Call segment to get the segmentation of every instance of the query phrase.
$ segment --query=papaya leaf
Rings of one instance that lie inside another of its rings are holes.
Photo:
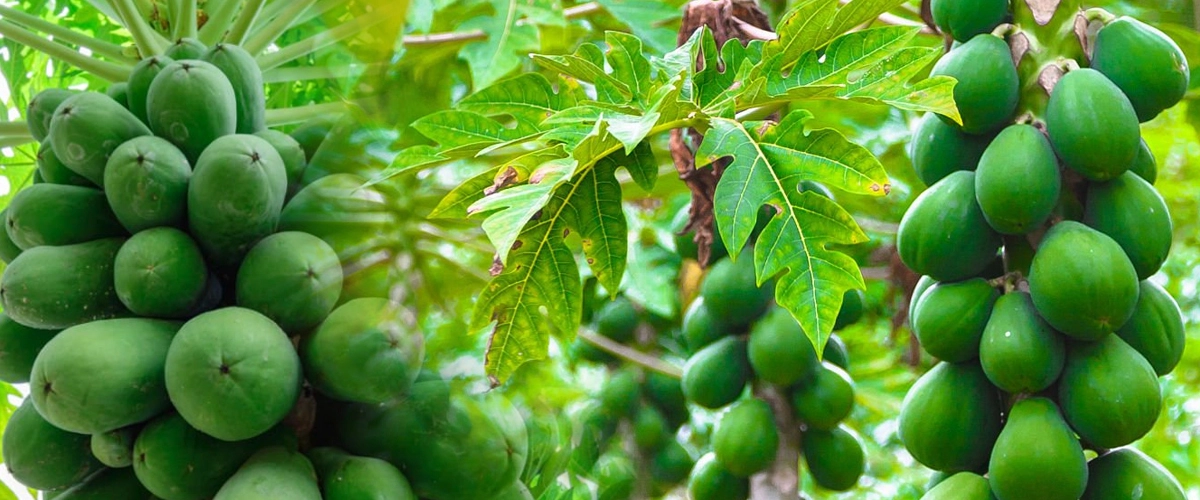
[[[521,126],[511,130],[498,121],[477,113],[453,109],[442,111],[423,117],[414,122],[412,126],[423,135],[439,144],[441,153],[456,151],[475,151],[494,144],[507,142],[533,135],[539,132],[536,128]]]
[[[605,37],[608,50],[606,57],[608,64],[612,69],[612,77],[625,84],[630,90],[634,101],[639,101],[649,94],[651,89],[651,65],[643,53],[641,40],[631,34],[609,31]]]
[[[883,103],[894,107],[913,111],[932,112],[946,116],[961,124],[961,116],[953,99],[953,90],[957,83],[952,77],[940,76],[924,79],[910,86],[909,82],[919,74],[941,54],[941,48],[908,47],[897,52],[869,71],[861,78],[851,83],[839,93],[840,97],[858,101]]]
[[[681,9],[660,0],[601,0],[597,2],[616,19],[629,27],[633,34],[659,53],[665,53],[674,49],[676,45],[676,30],[663,25],[673,20],[681,17]]]
[[[712,38],[711,32],[706,27],[702,27],[693,33],[687,42],[668,52],[662,58],[652,58],[651,63],[659,80],[664,82],[668,82],[677,78],[680,79],[679,93],[682,100],[693,101],[695,92],[693,82],[696,72],[696,62],[700,56],[702,39],[703,41],[706,35],[711,42]]]
[[[531,175],[528,183],[497,191],[480,199],[469,207],[468,214],[491,212],[483,222],[482,227],[496,248],[499,262],[507,263],[509,253],[526,224],[546,206],[557,187],[570,179],[575,172],[577,164],[574,160],[567,158],[546,161]]]
[[[372,185],[402,173],[441,163],[450,159],[438,151],[436,147],[427,145],[415,145],[400,151],[392,161],[390,165],[367,184]]]
[[[854,78],[854,73],[868,69],[908,45],[919,32],[919,28],[905,27],[882,27],[855,32],[835,38],[824,51],[811,51],[804,54],[799,61],[789,61],[777,55],[769,58],[756,68],[755,76],[768,76],[768,90],[773,94],[781,94],[794,87],[803,85],[824,84],[845,85]],[[789,64],[795,64],[785,78],[783,67]]]
[[[804,54],[822,48],[838,37],[855,27],[872,20],[904,3],[904,0],[853,0],[839,7],[839,0],[811,0],[801,4],[786,14],[777,29],[778,38],[766,44],[763,53],[765,57],[781,57],[783,61],[799,61]],[[791,65],[785,65],[782,69],[788,69]]]
[[[608,290],[618,290],[626,264],[628,226],[622,207],[622,190],[615,176],[616,167],[624,165],[625,158],[610,155],[599,161],[579,179],[579,188],[573,191],[563,212],[564,222],[570,227],[578,229],[587,263],[601,284]]]
[[[650,311],[662,317],[674,317],[679,308],[679,293],[674,278],[678,276],[682,260],[677,254],[657,244],[640,242],[637,234],[631,234],[626,277],[625,295]]]
[[[565,157],[566,153],[562,147],[552,147],[531,152],[498,165],[465,181],[450,191],[430,214],[430,218],[467,218],[470,214],[470,206],[487,195],[514,184],[527,181],[534,170],[538,167],[553,160]]]
[[[559,27],[566,26],[567,22],[566,18],[562,13],[563,8],[560,0],[525,0],[518,5],[518,11],[528,21],[538,25],[557,26]]]
[[[644,190],[648,192],[654,189],[658,176],[658,163],[653,153],[653,149],[648,141],[643,141],[627,156],[619,152],[611,155],[616,163],[625,167],[636,184]]]
[[[832,130],[818,130],[804,134],[804,123],[812,116],[807,111],[790,113],[778,126],[770,127],[760,136],[735,120],[716,118],[697,152],[697,165],[707,165],[726,157],[733,158],[716,188],[714,213],[718,230],[732,257],[747,244],[763,206],[771,205],[778,211],[758,237],[754,251],[757,278],[760,283],[777,276],[776,301],[792,313],[820,353],[830,334],[845,290],[865,287],[856,261],[829,246],[862,243],[868,239],[847,211],[833,201],[815,193],[801,191],[800,181],[814,180],[856,193],[883,194],[889,189],[886,173],[874,155]]]
[[[537,28],[531,25],[519,25],[517,22],[521,14],[517,0],[491,0],[494,11],[492,15],[479,17],[466,21],[459,28],[465,30],[480,29],[487,35],[487,39],[465,45],[460,52],[460,57],[467,62],[470,69],[474,88],[481,89],[507,75],[519,67],[523,59],[517,54],[537,48]]]
[[[555,93],[550,81],[540,73],[526,73],[500,81],[480,91],[463,98],[455,108],[487,116],[508,115],[518,121],[535,127],[545,119],[557,112],[574,106],[580,97],[577,93],[567,90]]]
[[[563,75],[596,85],[598,91],[609,89],[621,95],[627,101],[632,95],[629,86],[605,72],[603,56],[594,44],[584,44],[572,55],[549,55],[533,54],[534,62],[550,70],[558,72]]]

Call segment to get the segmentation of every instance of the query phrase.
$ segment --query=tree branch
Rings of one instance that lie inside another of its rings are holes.
[[[272,19],[266,25],[256,29],[254,34],[242,45],[250,54],[259,54],[284,32],[290,27],[292,23],[316,2],[316,0],[292,0],[283,11],[279,12],[277,16]]]
[[[261,11],[266,0],[247,0],[241,11],[238,15],[234,24],[224,38],[226,42],[236,45],[242,45],[245,40],[245,37]]]
[[[583,340],[609,353],[629,362],[639,365],[645,368],[676,379],[682,378],[683,372],[681,368],[657,358],[653,357],[630,348],[603,336],[582,330],[577,334]]]
[[[197,31],[197,4],[196,0],[179,0],[179,11],[175,13],[173,31],[173,35],[176,39],[183,38],[196,38],[198,34]]]
[[[200,41],[206,45],[213,45],[221,41],[225,33],[233,23],[240,4],[240,0],[208,0],[205,11],[208,16],[204,26],[199,29],[197,36]]]
[[[112,5],[121,19],[122,25],[127,28],[143,57],[161,53],[164,49],[166,42],[165,38],[153,30],[142,17],[132,0],[112,0]]]

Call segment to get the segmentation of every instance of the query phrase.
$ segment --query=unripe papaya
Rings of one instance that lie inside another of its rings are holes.
[[[807,428],[817,430],[831,430],[837,427],[839,423],[849,416],[854,406],[854,385],[849,375],[839,367],[825,362],[811,380],[798,386],[793,389],[790,402],[795,413],[796,418],[805,424]]]
[[[106,95],[107,95],[119,104],[129,110],[129,102],[128,98],[129,94],[128,84],[125,82],[116,82],[109,86],[105,91]]]
[[[303,454],[280,446],[262,449],[253,455],[227,480],[214,497],[214,500],[272,500],[276,499],[303,500],[318,500],[322,498],[313,466]]]
[[[274,130],[263,130],[253,134],[269,142],[277,151],[284,163],[288,181],[287,195],[289,199],[297,193],[302,187],[300,183],[304,170],[307,166],[307,161],[304,150],[296,140],[287,134]]]
[[[990,32],[1002,22],[1008,14],[1008,0],[933,0],[930,5],[934,21],[941,30],[949,34],[957,41],[964,42],[971,40],[974,36]]]
[[[615,418],[633,417],[640,403],[639,378],[639,372],[632,367],[626,367],[613,374],[603,383],[597,396],[603,410]]]
[[[840,330],[860,321],[863,317],[865,305],[865,298],[862,290],[852,289],[846,291],[843,295],[843,299],[835,320],[834,329],[836,331]]]
[[[36,158],[37,168],[36,173],[40,175],[46,183],[91,187],[97,187],[90,180],[76,173],[62,163],[54,151],[51,139],[47,138],[40,145]]]
[[[93,455],[106,466],[114,468],[123,468],[132,466],[133,460],[133,448],[137,435],[143,426],[138,424],[101,433],[96,433],[91,436],[90,445]],[[130,475],[133,469],[129,469]]]
[[[397,468],[385,461],[370,457],[353,456],[335,448],[313,448],[308,453],[320,481],[322,497],[326,500],[417,500],[408,481]]]
[[[823,350],[822,359],[848,372],[850,363],[848,349],[842,338],[835,333],[830,335]]]
[[[755,398],[751,398],[738,403],[722,416],[716,427],[713,437],[713,449],[717,459],[729,472],[741,477],[748,477],[767,468],[774,462],[779,442],[779,432],[776,426],[772,409],[766,402]]]
[[[963,282],[937,284],[925,291],[917,305],[913,329],[923,348],[930,354],[945,361],[960,362],[971,360],[979,355],[980,341],[994,305],[1001,294],[983,278],[974,278]]]
[[[639,408],[632,420],[634,442],[638,449],[649,454],[659,450],[668,440],[672,439],[673,435],[664,416],[653,406],[646,405]]]
[[[321,323],[335,307],[341,292],[343,281],[342,267],[334,250],[320,238],[303,232],[288,231],[273,234],[262,239],[247,253],[237,273],[236,294],[238,305],[258,311],[270,318],[286,332],[295,333],[307,332]]]
[[[986,134],[998,131],[1012,117],[1018,103],[1020,82],[1009,47],[1003,39],[989,34],[980,34],[952,50],[935,64],[930,76],[949,76],[958,80],[953,92],[962,120],[961,130],[970,134]]]
[[[596,332],[619,343],[627,343],[634,340],[636,330],[640,322],[638,312],[631,301],[623,296],[619,296],[603,305],[595,315]]]
[[[208,47],[202,42],[194,38],[183,37],[178,39],[167,48],[165,52],[165,56],[175,60],[200,60],[208,50]]]
[[[29,381],[35,359],[46,344],[57,334],[59,330],[43,330],[26,327],[12,320],[7,314],[0,312],[0,379],[11,384],[24,383]]]
[[[1082,440],[1093,447],[1112,448],[1123,446],[1141,438],[1154,426],[1162,407],[1161,390],[1154,370],[1140,354],[1117,336],[1111,335],[1097,342],[1076,342],[1069,347],[1065,365],[1058,387],[1058,401],[1067,420]]]
[[[84,92],[68,98],[58,107],[50,124],[50,139],[58,159],[71,170],[98,186],[103,185],[103,175],[109,157],[121,144],[136,137],[151,135],[150,129],[127,110],[105,95],[94,92]]]
[[[691,356],[685,365],[682,381],[683,391],[688,400],[705,408],[716,409],[734,402],[742,393],[751,374],[745,341],[732,337],[726,337],[711,344]]]
[[[710,267],[701,286],[700,294],[710,312],[723,323],[737,329],[747,326],[756,320],[766,311],[773,295],[773,287],[769,286],[758,287],[752,249],[748,246],[736,262],[731,259],[722,259]]]
[[[749,496],[749,479],[736,476],[730,472],[718,461],[713,453],[708,453],[698,460],[689,477],[687,489],[690,498],[694,500],[746,500]]]
[[[108,202],[116,216],[125,228],[134,233],[154,227],[163,226],[185,227],[188,183],[192,173],[191,166],[182,152],[168,141],[154,136],[145,136],[128,141],[116,149],[110,158],[105,169],[103,185]]]
[[[692,353],[696,352],[728,334],[719,319],[715,317],[705,304],[703,297],[697,297],[692,301],[684,315],[682,322],[682,332],[687,349]]]
[[[1007,421],[995,444],[988,469],[991,488],[998,500],[1023,500],[1033,498],[1048,500],[1077,500],[1085,489],[1088,479],[1088,468],[1082,447],[1065,421],[1053,401],[1045,398],[1032,398],[1018,401],[1010,411]]]
[[[1142,139],[1139,144],[1138,153],[1133,164],[1129,170],[1134,173],[1152,185],[1155,184],[1157,177],[1157,163],[1155,158],[1144,139]]]
[[[1155,274],[1166,260],[1172,244],[1172,220],[1166,203],[1153,186],[1132,172],[1128,172],[1108,182],[1089,184],[1083,223],[1107,235],[1117,242],[1125,252],[1135,269],[1139,279],[1146,279]]]
[[[805,432],[802,438],[802,448],[806,463],[815,483],[824,488],[835,491],[847,491],[854,487],[865,470],[865,451],[859,437],[845,426],[840,426],[828,431],[812,430]]]
[[[1001,427],[1001,410],[998,394],[978,364],[971,363],[957,364],[942,362],[921,377],[908,392],[904,400],[899,420],[899,438],[912,456],[919,462],[933,469],[947,472],[978,471],[986,464]]]
[[[41,246],[62,246],[88,242],[103,238],[123,236],[127,233],[110,208],[103,192],[94,188],[46,183],[30,186],[17,192],[7,210],[7,231],[9,236],[18,247],[25,250]]]
[[[647,371],[642,388],[644,397],[662,412],[671,427],[676,428],[688,420],[689,416],[685,397],[682,391],[682,384],[680,380],[654,371]]]
[[[1052,146],[1043,133],[1030,125],[1019,124],[1007,127],[992,141],[980,160],[975,179],[976,197],[985,218],[994,229],[1003,234],[1025,234],[1041,226],[1049,218],[1059,199],[1061,182],[1058,165]]]
[[[29,102],[26,108],[26,120],[33,138],[39,142],[43,142],[49,133],[50,124],[56,110],[66,99],[80,93],[78,90],[58,88],[48,88],[37,93]]]
[[[258,137],[246,135],[233,135],[220,138],[209,147],[196,163],[188,189],[188,219],[191,232],[212,263],[219,267],[234,268],[259,240],[274,232],[278,223],[286,191],[286,176],[282,160],[271,145]]]
[[[324,177],[304,187],[287,204],[280,217],[279,231],[302,231],[317,236],[334,248],[343,264],[349,264],[394,242],[395,233],[401,225],[396,212],[391,208],[392,198],[377,186],[365,187],[366,179],[352,174],[337,174]]]
[[[126,468],[117,468],[113,469],[103,469],[90,476],[84,481],[66,490],[62,490],[53,498],[57,500],[103,500],[112,499],[135,500],[153,500],[157,498],[140,483],[132,469]]]
[[[1122,448],[1093,459],[1089,464],[1089,482],[1081,500],[1123,500],[1133,498],[1168,500],[1184,500],[1186,496],[1178,480],[1160,464],[1134,448]]]
[[[218,138],[234,134],[237,128],[237,111],[234,90],[229,80],[218,68],[207,62],[196,60],[177,60],[163,68],[150,85],[147,96],[147,115],[150,128],[155,134],[168,140],[180,149],[191,162],[195,163],[203,151]]]
[[[130,74],[128,92],[129,110],[145,124],[149,124],[147,101],[149,89],[156,76],[167,66],[175,60],[164,55],[154,55],[143,59],[134,66]]]
[[[802,381],[810,380],[815,376],[820,365],[813,345],[797,322],[785,308],[777,307],[772,309],[752,327],[748,342],[748,357],[755,374],[760,379],[782,387],[787,387]]]
[[[954,126],[947,123],[933,113],[928,113],[921,119],[909,145],[909,154],[917,175],[926,186],[930,186],[951,173],[961,170],[975,171],[979,161],[992,138],[987,135],[976,135],[966,134]]]
[[[229,80],[234,91],[237,112],[237,134],[256,134],[265,130],[265,96],[262,72],[255,60],[245,49],[233,44],[219,43],[208,50],[203,59],[217,67]]]
[[[920,299],[928,289],[937,284],[936,280],[929,276],[921,276],[915,286],[909,302],[907,314],[910,326],[915,324],[916,312],[916,308]]]
[[[650,473],[660,488],[668,490],[686,480],[694,465],[694,460],[688,451],[672,437],[652,459],[650,467]]]
[[[158,227],[139,232],[127,240],[117,254],[114,265],[114,284],[119,299],[131,311],[141,316],[171,319],[188,317],[204,295],[208,285],[209,273],[200,249],[187,233],[171,227]]]
[[[1086,68],[1071,71],[1061,78],[1051,93],[1047,107],[1045,121],[1050,140],[1062,163],[1091,181],[1104,181],[1116,178],[1131,167],[1138,153],[1140,134],[1138,119],[1133,107],[1119,88],[1098,71]]]
[[[1091,67],[1107,76],[1129,99],[1140,121],[1145,122],[1151,120],[1164,110],[1173,106],[1182,99],[1189,86],[1190,73],[1187,59],[1178,45],[1168,36],[1161,31],[1132,17],[1124,16],[1109,23],[1098,31],[1095,39]]]
[[[303,123],[289,134],[299,143],[304,151],[307,160],[311,161],[316,151],[329,135],[333,128],[337,123],[340,117],[333,115],[324,115],[310,119]]]
[[[124,242],[123,238],[109,238],[79,244],[55,247],[43,246],[25,251],[7,267],[0,281],[0,298],[3,302],[4,310],[12,319],[26,326],[42,329],[60,329],[96,320],[129,314],[119,299],[114,288],[114,262],[116,253]]]
[[[352,300],[334,310],[315,331],[303,337],[299,349],[306,376],[316,389],[334,399],[367,403],[383,403],[402,396],[414,382],[420,370],[424,351],[424,340],[420,332],[410,330],[400,320],[395,306],[385,299],[366,298]]]
[[[896,246],[902,261],[915,272],[930,276],[939,281],[952,282],[974,277],[994,262],[1001,245],[1001,238],[988,224],[976,200],[975,189],[975,173],[959,171],[947,176],[919,195],[903,217],[898,231]]]
[[[1118,243],[1108,236],[1077,222],[1065,221],[1056,225],[1047,232],[1035,254],[1028,280],[1032,299],[1040,315],[1054,328],[1071,337],[1082,340],[1097,340],[1119,329],[1133,315],[1138,295],[1138,281],[1135,269]]]
[[[1003,391],[1014,394],[1038,392],[1047,388],[1057,380],[1063,368],[1066,352],[1064,338],[1039,316],[1028,294],[1023,292],[1012,292],[1001,297],[996,301],[986,325],[979,350],[981,365],[989,380]]]
[[[944,479],[931,488],[920,500],[995,500],[995,496],[992,494],[990,484],[986,478],[970,472],[960,472]]]
[[[0,226],[0,260],[6,264],[10,263],[18,257],[22,252],[21,248],[16,245],[8,234],[6,224]],[[0,210],[0,224],[7,220],[7,208]]]
[[[65,431],[45,420],[36,410],[32,399],[27,398],[8,418],[3,436],[2,451],[5,466],[12,477],[27,487],[42,490],[52,490],[66,488],[83,481],[89,475],[104,467],[91,455],[89,444],[89,436]]]
[[[1144,357],[1154,369],[1157,375],[1162,376],[1170,373],[1181,360],[1186,341],[1182,314],[1178,305],[1172,296],[1159,285],[1148,280],[1141,282],[1138,301],[1133,317],[1116,333]]]

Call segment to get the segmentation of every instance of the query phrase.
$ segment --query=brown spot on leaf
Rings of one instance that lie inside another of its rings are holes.
[[[504,264],[497,256],[494,260],[489,270],[490,275],[493,277],[500,275],[504,270]]]

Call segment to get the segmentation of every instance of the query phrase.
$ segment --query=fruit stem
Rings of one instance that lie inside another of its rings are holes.
[[[226,32],[232,24],[240,2],[236,0],[208,0],[205,5],[208,18],[203,27],[199,29],[197,36],[200,41],[206,45],[213,45],[221,40]],[[276,4],[291,5],[295,2],[276,2]]]
[[[124,54],[122,48],[118,45],[97,39],[78,32],[44,20],[38,17],[4,6],[0,4],[0,16],[21,24],[33,30],[37,30],[64,42],[88,49],[99,55],[118,61],[132,63],[131,59]]]
[[[287,4],[287,8],[279,13],[264,26],[255,29],[255,33],[245,41],[242,47],[252,54],[259,54],[284,32],[292,23],[316,2],[316,0],[295,0]]]
[[[163,36],[152,30],[131,0],[110,0],[122,23],[129,31],[142,56],[147,57],[154,54],[158,54],[165,50],[168,42]]]
[[[1063,70],[1063,74],[1069,73],[1071,71],[1077,70],[1081,68],[1081,67],[1077,60],[1065,58],[1061,59],[1057,62],[1058,67]]]
[[[1118,17],[1102,8],[1092,8],[1084,11],[1083,14],[1086,20],[1090,22],[1095,21],[1101,22],[1103,24],[1107,24],[1112,22]]]
[[[799,490],[798,464],[800,459],[800,444],[801,439],[800,426],[796,419],[788,397],[773,386],[755,383],[753,394],[770,405],[780,437],[775,460],[771,467],[751,478],[752,492],[751,499],[782,498],[798,499]]]
[[[30,134],[28,124],[23,121],[0,121],[0,136],[8,137],[19,136],[27,136],[32,137]]]
[[[20,146],[26,144],[34,142],[34,138],[30,135],[26,135],[22,136],[0,136],[0,149]]]
[[[85,56],[79,52],[65,45],[41,37],[7,20],[0,19],[0,35],[13,41],[26,46],[100,77],[111,82],[117,82],[127,80],[131,70],[130,66],[112,63]]]
[[[992,35],[1006,40],[1008,36],[1015,34],[1021,30],[1014,24],[1009,23],[1005,23],[997,26],[991,33]]]
[[[173,37],[177,39],[182,38],[197,38],[197,4],[196,0],[177,0],[178,9],[174,13]]]
[[[274,127],[285,125],[299,123],[320,116],[337,114],[343,112],[347,109],[348,103],[344,102],[330,102],[332,103],[312,104],[298,107],[267,109],[265,119],[267,127]]]
[[[600,335],[581,329],[577,335],[583,340],[619,358],[642,367],[676,379],[681,379],[683,375],[683,370],[677,366],[637,351]]]
[[[264,71],[277,67],[359,34],[364,30],[382,22],[387,19],[383,16],[366,14],[347,22],[285,47],[276,52],[259,55],[257,61]]]
[[[265,4],[265,0],[246,0],[246,1],[234,24],[225,37],[225,42],[241,46],[245,40],[246,35]]]

